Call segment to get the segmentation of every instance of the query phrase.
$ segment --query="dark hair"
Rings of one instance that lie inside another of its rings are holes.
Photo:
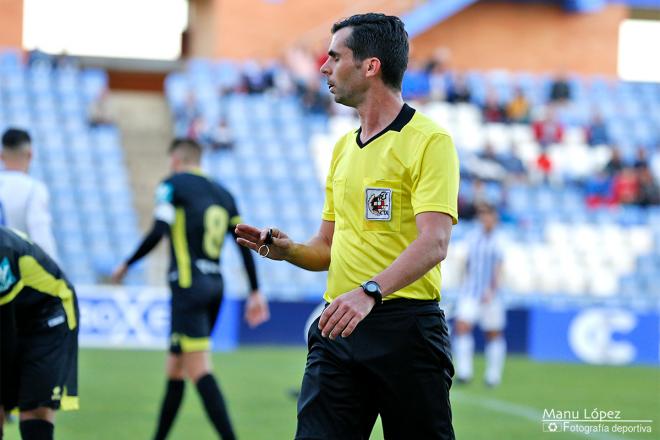
[[[189,161],[199,162],[201,158],[202,152],[202,148],[200,144],[195,140],[191,138],[175,138],[171,143],[168,151],[170,154],[177,150],[183,150],[185,159]]]
[[[497,214],[497,208],[492,204],[488,202],[482,201],[476,204],[476,211],[478,215],[485,214]]]
[[[31,143],[31,139],[27,131],[19,129],[13,128],[8,128],[4,133],[2,137],[2,146],[7,149],[14,150],[18,150],[24,146]]]
[[[346,45],[353,53],[355,60],[362,61],[369,57],[378,58],[381,62],[382,79],[385,84],[400,91],[404,73],[407,67],[409,50],[408,35],[404,28],[403,22],[396,16],[390,16],[380,13],[368,13],[355,15],[335,23],[332,27],[333,34],[342,29],[348,27],[352,28],[352,32],[346,41]]]

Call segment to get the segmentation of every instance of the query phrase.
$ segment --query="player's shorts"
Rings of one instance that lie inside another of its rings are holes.
[[[308,356],[298,406],[298,424],[295,440],[359,440],[369,438],[377,417],[381,416],[385,438],[393,440],[431,440],[454,439],[449,392],[454,371],[450,354],[450,341],[444,315],[435,301],[393,299],[375,307],[347,338],[338,337],[334,340],[322,337],[317,318],[310,327],[308,337]]]
[[[502,331],[506,324],[506,314],[505,309],[500,299],[496,298],[487,303],[482,303],[479,299],[467,296],[461,296],[457,301],[455,313],[455,318],[471,325],[479,324],[479,327],[484,331]]]
[[[195,276],[190,288],[180,288],[176,282],[170,284],[172,292],[171,305],[171,322],[170,353],[206,351],[210,350],[210,337],[218,317],[223,295],[223,282],[221,276]]]
[[[21,412],[42,407],[66,410],[78,410],[77,375],[78,351],[78,326],[70,330],[63,307],[59,306],[45,310],[39,318],[23,324],[16,332],[11,356],[2,358],[2,393],[0,401],[7,412],[17,406]],[[79,316],[76,304],[76,316]]]

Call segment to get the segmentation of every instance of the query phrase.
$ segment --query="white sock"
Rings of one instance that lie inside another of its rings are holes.
[[[502,374],[506,356],[506,340],[501,336],[487,342],[485,349],[486,366],[485,377],[486,382],[493,385],[497,385],[501,382]]]
[[[470,332],[469,334],[457,335],[455,339],[456,374],[457,379],[469,380],[473,377],[473,372],[474,338]]]

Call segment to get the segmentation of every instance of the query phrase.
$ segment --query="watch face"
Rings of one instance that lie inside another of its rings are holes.
[[[366,284],[366,288],[368,292],[372,293],[376,293],[378,292],[378,288],[376,284],[373,282],[369,282]]]

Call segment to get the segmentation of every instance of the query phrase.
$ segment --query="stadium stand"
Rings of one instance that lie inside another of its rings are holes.
[[[660,207],[652,201],[649,206],[640,206],[637,200],[621,200],[616,188],[619,172],[606,175],[615,146],[622,158],[622,168],[639,169],[643,164],[654,173],[656,189],[660,162],[660,85],[628,83],[597,77],[567,76],[570,99],[548,106],[553,83],[559,79],[550,76],[501,71],[464,73],[463,77],[470,92],[467,102],[452,103],[429,98],[433,79],[426,71],[410,71],[404,82],[404,95],[451,132],[459,152],[463,178],[459,201],[464,219],[454,231],[450,256],[443,266],[444,284],[450,296],[458,289],[467,235],[477,224],[470,219],[470,204],[481,199],[497,204],[502,212],[502,236],[507,241],[505,263],[507,297],[514,302],[578,299],[652,305],[660,296]],[[165,88],[179,134],[188,134],[191,121],[184,120],[179,109],[189,106],[189,112],[210,126],[225,118],[235,137],[232,149],[216,152],[210,147],[205,159],[208,171],[236,193],[246,221],[259,225],[277,224],[300,240],[309,236],[317,226],[323,198],[322,182],[333,140],[359,124],[352,114],[314,114],[304,111],[300,94],[279,92],[276,86],[252,92],[244,83],[258,74],[253,67],[224,61],[193,60],[185,71],[169,75]],[[272,271],[270,262],[262,260],[266,293],[279,298],[318,297],[323,288],[323,276],[281,266]],[[485,122],[483,108],[489,94],[495,95],[504,109],[519,88],[530,104],[529,123]],[[536,125],[550,113],[562,129],[561,137],[546,144],[537,138]],[[607,142],[589,145],[590,127],[596,110],[604,122]],[[458,76],[445,71],[441,80],[449,89]],[[263,69],[264,78],[278,76],[277,68]],[[593,194],[596,186],[605,194]],[[238,259],[229,257],[227,265]],[[232,274],[241,268],[231,267]]]
[[[54,232],[63,267],[75,283],[99,283],[108,275],[116,261],[132,249],[138,238],[137,217],[133,206],[132,195],[124,162],[120,134],[115,126],[108,124],[90,124],[89,108],[107,88],[107,73],[96,69],[80,69],[73,64],[57,65],[48,58],[26,65],[19,51],[0,51],[0,131],[11,126],[28,130],[32,136],[35,154],[30,173],[46,183],[50,191]],[[130,275],[130,283],[143,284],[143,271],[139,269]]]

